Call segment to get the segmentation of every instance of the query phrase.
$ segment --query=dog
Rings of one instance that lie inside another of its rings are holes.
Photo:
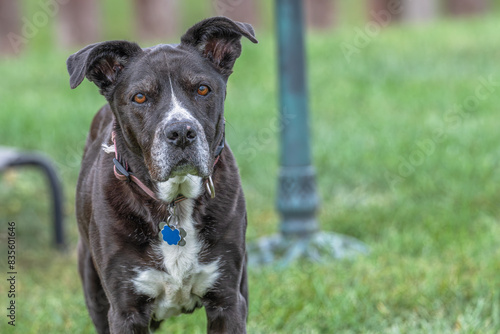
[[[88,311],[98,333],[147,333],[158,328],[164,319],[205,307],[208,333],[246,333],[248,298],[245,239],[247,220],[245,201],[234,156],[225,141],[224,101],[226,96],[226,85],[236,60],[241,54],[241,36],[257,44],[252,26],[222,17],[213,17],[195,24],[182,36],[180,44],[155,46],[143,49],[134,43],[126,41],[110,41],[89,45],[68,58],[67,65],[72,90],[80,85],[85,77],[96,85],[108,103],[94,116],[85,147],[77,186],[76,211],[80,238],[78,246],[78,265]]]

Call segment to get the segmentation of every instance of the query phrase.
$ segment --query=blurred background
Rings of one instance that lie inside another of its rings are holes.
[[[312,149],[321,206],[317,216],[322,230],[351,235],[365,242],[372,249],[368,256],[322,264],[300,261],[287,268],[251,268],[248,333],[500,333],[500,242],[498,113],[500,104],[500,2],[492,0],[304,0]],[[52,222],[50,193],[44,176],[33,168],[12,168],[0,170],[1,254],[6,254],[7,221],[16,221],[18,286],[16,328],[7,325],[5,315],[0,323],[0,333],[94,333],[87,313],[76,268],[75,246],[78,239],[74,209],[75,190],[83,148],[92,117],[105,102],[94,85],[86,81],[72,92],[65,64],[67,57],[89,43],[114,39],[134,40],[144,47],[159,43],[177,43],[184,30],[205,17],[222,15],[254,24],[259,45],[243,41],[243,52],[229,80],[225,111],[227,138],[238,161],[247,202],[249,222],[247,237],[249,241],[278,232],[279,218],[274,208],[278,169],[279,131],[276,42],[273,1],[227,0],[130,0],[0,0],[0,146],[40,152],[52,159],[62,182],[68,250],[62,254],[52,246]],[[164,322],[161,332],[184,333],[204,333],[205,316],[201,310],[190,316],[183,316]],[[0,308],[8,307],[7,284],[0,283]],[[0,281],[7,272],[6,255],[0,255]]]

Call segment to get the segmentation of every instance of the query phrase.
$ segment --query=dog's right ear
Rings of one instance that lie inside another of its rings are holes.
[[[251,25],[247,23],[236,22],[226,17],[213,17],[202,21],[191,27],[181,38],[181,44],[195,47],[202,56],[211,61],[222,74],[229,76],[232,72],[233,65],[241,53],[241,45],[240,40],[242,36],[247,38],[254,43],[258,43],[253,29]]]
[[[120,73],[127,65],[130,59],[142,53],[142,49],[135,43],[124,41],[111,41],[93,44],[86,47],[69,57],[67,61],[67,67],[70,77],[70,86],[73,89],[80,85],[86,76],[89,81],[95,83],[100,89],[101,94],[106,95],[107,90],[115,83]]]

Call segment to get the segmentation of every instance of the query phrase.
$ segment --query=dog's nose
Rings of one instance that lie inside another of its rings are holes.
[[[171,125],[167,127],[166,132],[166,136],[169,144],[179,147],[179,148],[184,149],[194,143],[196,139],[197,135],[195,128],[191,124],[182,122],[184,123],[176,123]]]

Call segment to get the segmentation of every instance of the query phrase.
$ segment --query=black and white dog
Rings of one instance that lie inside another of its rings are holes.
[[[161,320],[182,313],[189,313],[199,307],[205,307],[209,333],[245,333],[248,304],[245,239],[247,221],[245,203],[235,159],[225,143],[224,130],[224,105],[227,81],[236,60],[241,54],[240,40],[242,35],[257,44],[252,26],[222,17],[214,17],[200,22],[189,29],[177,45],[160,45],[145,49],[126,41],[112,41],[93,44],[70,56],[67,62],[71,88],[75,88],[86,78],[96,84],[109,103],[100,110],[93,120],[84,153],[77,189],[76,207],[80,238],[78,249],[79,267],[88,311],[99,333],[147,333],[159,327]]]

